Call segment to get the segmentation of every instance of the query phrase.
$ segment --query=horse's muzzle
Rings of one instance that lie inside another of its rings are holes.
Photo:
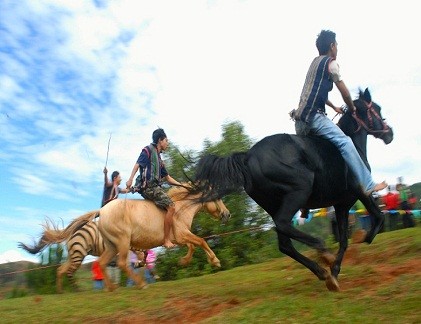
[[[383,135],[379,136],[384,142],[386,145],[391,143],[393,140],[394,136],[393,129],[390,127],[388,127],[388,131],[381,134]]]
[[[221,220],[224,224],[227,223],[231,216],[230,212],[228,212],[224,211],[223,213],[222,211]]]

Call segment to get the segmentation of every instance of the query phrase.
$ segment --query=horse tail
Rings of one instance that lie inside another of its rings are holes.
[[[63,230],[61,235],[62,241],[66,240],[77,231],[83,227],[84,225],[93,220],[100,215],[100,211],[99,210],[95,210],[87,213],[75,219]]]
[[[27,245],[21,242],[18,243],[18,247],[23,249],[32,254],[36,254],[40,252],[50,245],[55,244],[61,243],[69,239],[72,234],[99,215],[99,211],[92,211],[87,213],[72,221],[65,229],[61,230],[58,229],[58,225],[52,221],[48,219],[46,220],[45,224],[42,225],[44,230],[42,235],[38,242],[35,242],[31,245]]]
[[[196,183],[199,183],[200,190],[204,193],[202,198],[207,201],[221,198],[227,194],[239,192],[248,186],[249,180],[248,169],[246,165],[246,152],[239,152],[226,157],[219,157],[215,155],[204,155],[199,161],[196,170],[195,177]]]
[[[32,254],[36,254],[40,252],[46,247],[50,244],[44,240],[44,236],[43,238],[42,236],[38,242],[33,241],[32,245],[28,245],[22,242],[18,242],[18,247]]]
[[[23,249],[32,254],[36,254],[42,251],[47,247],[55,243],[60,243],[61,241],[59,238],[62,231],[58,230],[58,225],[54,224],[54,222],[47,218],[45,222],[42,226],[44,230],[42,235],[38,241],[39,242],[33,241],[32,245],[28,245],[21,242],[18,243],[18,247]]]

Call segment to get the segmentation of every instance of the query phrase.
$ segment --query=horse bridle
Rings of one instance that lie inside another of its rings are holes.
[[[369,103],[364,100],[362,100],[365,105],[367,109],[367,117],[369,125],[366,124],[364,120],[363,120],[358,116],[356,112],[352,114],[352,116],[356,121],[358,126],[355,132],[356,133],[362,129],[360,128],[363,128],[370,134],[377,138],[381,138],[387,133],[391,130],[390,129],[386,122],[381,117],[373,107],[373,103],[371,102]],[[373,117],[380,121],[384,129],[380,130],[374,130]]]

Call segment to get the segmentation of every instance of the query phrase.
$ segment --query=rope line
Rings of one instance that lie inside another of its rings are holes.
[[[256,226],[258,227],[255,227],[244,229],[228,232],[217,234],[213,234],[202,238],[204,239],[215,238],[215,237],[224,236],[231,234],[242,232],[255,230],[259,229],[263,229],[262,228],[261,226]]]
[[[33,271],[41,269],[53,267],[57,267],[61,265],[62,264],[59,264],[55,265],[51,265],[45,266],[29,269],[17,271],[15,271],[7,273],[0,274],[0,277],[12,274],[22,273],[27,272]]]

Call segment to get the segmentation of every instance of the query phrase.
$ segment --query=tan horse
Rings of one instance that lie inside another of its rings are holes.
[[[99,259],[99,263],[105,278],[105,283],[110,291],[116,289],[107,276],[106,266],[113,257],[118,253],[118,266],[131,278],[136,282],[137,286],[142,287],[146,285],[142,278],[136,275],[127,265],[127,256],[130,248],[135,249],[148,249],[164,245],[164,221],[165,211],[159,208],[152,201],[136,199],[116,199],[101,208],[98,226],[104,240],[105,248]],[[172,187],[168,192],[175,205],[175,212],[171,235],[171,240],[178,245],[187,245],[188,253],[179,262],[184,265],[190,262],[195,246],[199,246],[206,252],[208,261],[211,265],[220,267],[220,262],[205,240],[195,235],[190,231],[193,219],[202,209],[214,217],[225,221],[229,219],[230,213],[222,201],[218,200],[204,203],[198,202],[199,194],[193,194],[183,187]],[[82,224],[92,218],[81,217],[72,222]]]

